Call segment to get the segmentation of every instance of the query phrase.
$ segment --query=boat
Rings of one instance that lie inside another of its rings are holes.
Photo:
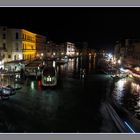
[[[15,88],[14,88],[9,85],[8,86],[4,86],[0,87],[0,93],[1,99],[9,99],[9,96],[17,94],[16,93],[16,92]]]
[[[53,67],[51,67],[45,66],[42,72],[42,85],[43,87],[47,87],[50,86],[48,87],[55,86],[57,85],[57,72],[55,68]]]

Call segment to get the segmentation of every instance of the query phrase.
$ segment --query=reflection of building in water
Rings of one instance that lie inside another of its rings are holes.
[[[79,58],[76,58],[76,63],[75,61],[76,65],[76,71],[78,71],[79,67],[78,61],[79,63]]]
[[[136,118],[140,119],[140,112],[139,114],[140,110],[140,87],[139,83],[137,83],[131,79],[122,79],[115,83],[115,86],[113,92],[113,98],[116,103],[120,105],[127,110],[133,114]]]
[[[78,59],[80,58],[75,58],[74,61],[74,72],[76,72],[77,74],[78,70]]]
[[[69,59],[68,66],[68,72],[73,72],[74,70],[74,59]]]

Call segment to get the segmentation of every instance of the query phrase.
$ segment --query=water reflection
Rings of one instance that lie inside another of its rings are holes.
[[[72,58],[74,59],[69,59],[69,63],[68,61],[67,65],[63,65],[67,67],[67,69],[65,69],[68,75],[74,74],[73,75],[75,76],[80,73],[80,69],[85,69],[86,70],[86,74],[93,72],[95,69],[95,58],[91,56],[87,57],[84,57],[80,56],[82,57]]]
[[[140,119],[140,83],[138,83],[135,81],[129,78],[120,80],[119,81],[115,83],[115,86],[113,92],[113,99],[120,105],[126,109],[133,114],[136,118]]]
[[[34,81],[31,81],[31,89],[34,90],[35,90],[35,88]]]
[[[132,92],[135,96],[136,93],[136,95],[140,93],[140,85],[136,83],[132,82],[131,85],[131,94]]]
[[[68,66],[68,72],[73,72],[74,70],[74,61],[75,63],[74,59],[69,59]]]
[[[127,81],[125,80],[127,79],[123,79],[119,80],[119,81],[115,83],[115,87],[113,93],[113,95],[116,101],[120,104],[122,104],[122,100],[124,95],[124,89]]]

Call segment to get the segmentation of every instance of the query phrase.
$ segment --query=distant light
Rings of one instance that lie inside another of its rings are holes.
[[[53,67],[56,67],[56,63],[57,62],[53,61]]]
[[[114,61],[113,64],[116,64],[116,61]]]
[[[126,71],[121,67],[120,70],[122,71]]]
[[[45,65],[45,61],[43,61],[43,65]]]
[[[108,55],[109,58],[112,58],[112,54],[110,52]]]
[[[122,63],[121,62],[121,60],[118,60],[118,64]]]
[[[42,56],[45,54],[41,53],[41,57]]]

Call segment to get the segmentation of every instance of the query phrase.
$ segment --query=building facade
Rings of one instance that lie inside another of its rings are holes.
[[[66,55],[69,56],[75,56],[76,54],[76,49],[75,44],[70,42],[66,42]]]
[[[134,65],[140,65],[140,40],[138,39],[125,39],[121,41],[115,45],[114,50],[114,55],[117,60],[120,59],[121,59],[121,62],[125,64]]]
[[[46,37],[42,35],[36,34],[36,52],[37,52],[36,56],[39,57],[43,57],[47,55],[47,41]]]
[[[19,35],[21,36],[19,36],[21,41],[19,42],[21,42],[21,46],[20,47],[22,51],[22,58],[20,59],[29,60],[34,59],[36,56],[37,51],[36,48],[37,44],[36,46],[37,42],[36,44],[36,34],[29,31],[23,29],[19,29],[20,33]]]
[[[2,53],[0,54],[1,60],[2,58],[4,62],[7,62],[15,60],[29,60],[33,59],[37,57],[37,55],[40,55],[40,53],[44,52],[46,45],[46,37],[29,31],[24,29],[7,28],[6,26],[0,26],[0,49]]]
[[[76,48],[75,44],[70,42],[60,43],[58,44],[51,41],[48,41],[47,44],[47,49],[46,53],[47,51],[47,56],[50,57],[59,57],[70,56],[74,56],[78,53],[79,55],[79,50],[77,49]]]

